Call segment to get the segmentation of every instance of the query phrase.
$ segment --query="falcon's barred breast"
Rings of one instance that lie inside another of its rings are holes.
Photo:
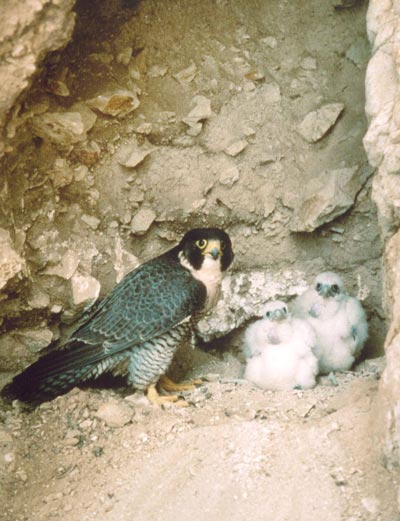
[[[125,276],[102,302],[94,307],[94,311],[88,315],[78,329],[56,350],[51,351],[14,378],[3,394],[27,401],[45,400],[66,392],[79,383],[111,370],[123,361],[128,361],[130,382],[134,388],[144,390],[154,386],[167,369],[180,342],[189,331],[196,319],[216,302],[223,274],[231,264],[234,256],[230,239],[227,233],[217,228],[199,228],[188,231],[177,246],[161,255],[143,264]]]

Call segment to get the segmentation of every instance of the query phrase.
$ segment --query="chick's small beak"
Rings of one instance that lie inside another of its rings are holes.
[[[274,312],[274,320],[278,321],[282,320],[285,316],[285,314],[283,310],[281,309],[276,309]]]
[[[330,296],[330,285],[326,284],[321,284],[320,288],[318,291],[318,292],[321,296],[326,298],[326,297]]]
[[[218,259],[221,255],[222,254],[220,245],[219,241],[209,241],[209,242],[203,254],[207,254],[211,256],[214,260]]]

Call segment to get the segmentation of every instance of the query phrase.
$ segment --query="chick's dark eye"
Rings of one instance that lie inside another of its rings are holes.
[[[283,313],[286,314],[287,313],[287,309],[285,306],[283,309]]]
[[[207,240],[203,239],[199,239],[201,240],[197,240],[196,243],[195,243],[198,248],[202,250],[207,246]]]
[[[339,291],[339,286],[337,284],[333,284],[332,287],[332,291],[333,289],[334,293],[338,293]]]
[[[268,319],[271,315],[271,312],[269,311],[268,310],[265,314],[265,315]]]
[[[318,283],[316,285],[316,289],[318,292],[321,288],[321,285],[322,284]]]

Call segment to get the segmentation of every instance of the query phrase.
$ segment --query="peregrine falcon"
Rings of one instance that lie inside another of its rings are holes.
[[[219,228],[199,228],[188,231],[177,246],[140,266],[126,275],[102,301],[83,320],[79,327],[64,343],[48,353],[15,377],[5,390],[4,394],[28,402],[43,401],[64,393],[83,381],[96,378],[106,372],[110,372],[123,362],[128,363],[128,380],[134,389],[146,391],[150,400],[156,403],[178,400],[176,396],[159,396],[156,385],[169,367],[176,349],[185,336],[190,332],[200,316],[212,308],[218,300],[223,274],[232,263],[234,256],[229,235]],[[163,386],[165,390],[179,390],[166,378]]]
[[[368,335],[368,326],[365,312],[359,300],[349,295],[345,291],[343,281],[340,276],[332,272],[324,272],[317,275],[312,286],[296,299],[293,310],[296,315],[307,320],[316,332],[317,340],[314,352],[319,361],[319,374],[328,374],[335,371],[345,371],[350,369],[363,347]]]
[[[312,350],[315,344],[315,334],[306,321],[292,317],[288,310],[288,306],[284,302],[278,300],[267,303],[265,310],[264,317],[250,325],[246,331],[244,341],[244,353],[247,358],[247,363],[244,377],[263,389],[274,390],[308,389],[315,386],[318,364]]]

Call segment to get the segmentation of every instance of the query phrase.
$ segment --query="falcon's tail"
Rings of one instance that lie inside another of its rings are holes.
[[[33,403],[46,401],[66,392],[85,380],[98,377],[104,372],[111,369],[127,356],[123,352],[113,356],[107,356],[101,346],[91,345],[75,340],[66,345],[63,349],[50,352],[41,358],[15,377],[11,382],[2,389],[1,396],[8,401],[15,399]]]

